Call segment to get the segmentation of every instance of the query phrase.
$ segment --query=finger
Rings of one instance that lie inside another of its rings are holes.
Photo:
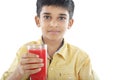
[[[32,74],[36,73],[42,70],[40,69],[42,68],[36,68],[38,69],[29,70],[25,70],[24,72],[29,75]]]
[[[40,57],[38,55],[31,53],[27,53],[23,55],[22,58],[25,58],[30,57],[28,58],[36,57]]]
[[[42,63],[43,61],[43,59],[39,58],[22,58],[21,60],[21,64],[23,64],[24,66],[24,64],[37,63]]]
[[[34,69],[43,67],[45,65],[42,63],[38,64],[30,64],[24,65],[23,69],[26,70]]]

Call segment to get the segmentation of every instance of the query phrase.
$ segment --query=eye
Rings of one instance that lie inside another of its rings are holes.
[[[64,17],[59,17],[59,20],[66,20],[66,18]]]
[[[49,16],[44,16],[44,20],[45,18],[46,20],[52,18]]]

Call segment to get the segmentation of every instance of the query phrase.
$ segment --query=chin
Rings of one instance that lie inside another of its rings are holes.
[[[63,39],[62,35],[43,35],[43,38],[49,40],[53,41],[57,41]]]
[[[51,36],[47,39],[54,41],[56,41],[62,39],[61,37],[57,36]]]

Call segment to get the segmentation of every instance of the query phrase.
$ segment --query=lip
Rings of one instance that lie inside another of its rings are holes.
[[[55,30],[57,31],[52,30],[51,31],[47,31],[52,34],[57,34],[61,32],[59,31]]]

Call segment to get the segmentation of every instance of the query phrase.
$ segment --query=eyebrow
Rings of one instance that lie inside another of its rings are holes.
[[[59,14],[62,16],[67,16],[67,14]]]
[[[46,14],[46,15],[50,15],[50,13],[46,12],[44,13],[43,14],[43,15]]]
[[[43,12],[43,16],[45,14],[46,15],[50,15],[52,13],[46,12],[44,14]],[[67,16],[67,14],[60,13],[59,15],[63,16]]]

